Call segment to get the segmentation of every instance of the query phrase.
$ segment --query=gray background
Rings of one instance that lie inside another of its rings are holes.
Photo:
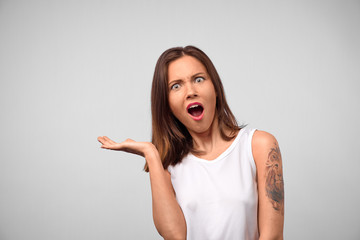
[[[0,0],[0,132],[0,240],[37,239],[65,240],[92,239],[161,239],[152,223],[151,192],[148,175],[142,171],[144,159],[125,153],[102,150],[96,139],[98,135],[106,135],[118,141],[130,138],[140,141],[149,141],[151,136],[150,90],[154,66],[159,56],[166,48],[191,44],[199,47],[211,57],[222,78],[229,103],[239,122],[272,133],[279,141],[283,156],[286,195],[285,238],[293,240],[314,239],[360,239],[360,173],[359,149],[360,57],[360,1],[204,1],[108,1],[59,1],[12,1]]]

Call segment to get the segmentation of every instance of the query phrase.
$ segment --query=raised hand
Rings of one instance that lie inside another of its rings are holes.
[[[131,139],[128,139],[120,143],[118,143],[105,136],[101,136],[96,139],[102,144],[101,148],[112,150],[117,150],[139,155],[145,157],[145,155],[151,151],[155,151],[156,149],[154,145],[152,143],[148,142],[137,142]]]

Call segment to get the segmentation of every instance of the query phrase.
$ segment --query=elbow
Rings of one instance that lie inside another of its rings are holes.
[[[184,240],[186,239],[186,235],[184,234],[178,233],[180,234],[161,234],[160,232],[160,234],[164,239],[165,240]]]
[[[186,231],[183,231],[179,229],[171,229],[173,230],[163,231],[159,231],[158,229],[159,234],[165,239],[163,240],[185,240],[186,238]]]
[[[187,238],[184,236],[175,236],[171,237],[164,237],[164,240],[184,240]]]
[[[259,240],[283,240],[283,236],[282,234],[278,234],[276,235],[261,235],[259,238]]]

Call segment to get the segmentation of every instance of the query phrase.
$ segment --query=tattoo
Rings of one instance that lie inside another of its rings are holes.
[[[278,145],[275,141],[274,147],[270,149],[270,150],[266,164],[266,194],[271,202],[274,209],[278,211],[284,216],[284,185],[282,171],[282,162],[280,150]]]

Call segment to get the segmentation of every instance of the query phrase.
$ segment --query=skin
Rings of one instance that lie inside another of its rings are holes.
[[[200,156],[204,159],[211,160],[216,158],[230,146],[233,140],[227,141],[222,139],[219,131],[215,108],[216,102],[216,93],[212,82],[204,66],[197,59],[190,56],[184,56],[168,64],[169,104],[172,112],[186,127],[193,138],[195,149],[204,153]],[[258,217],[260,240],[283,239],[284,203],[284,192],[282,174],[282,161],[279,146],[274,136],[269,133],[257,130],[253,135],[252,144],[252,149],[257,171],[257,178],[259,198]],[[186,223],[182,212],[176,200],[175,193],[172,186],[170,173],[163,168],[157,149],[151,142],[138,142],[128,139],[121,143],[117,143],[105,136],[97,138],[104,149],[117,150],[139,155],[144,157],[148,164],[150,177],[153,205],[153,216],[155,225],[160,235],[167,239],[186,239]],[[191,118],[187,111],[188,103],[199,102],[204,106],[204,117],[198,121]],[[230,129],[225,132],[230,134]]]
[[[217,118],[215,118],[216,94],[213,84],[205,68],[201,62],[195,58],[190,56],[184,56],[170,63],[168,69],[169,103],[172,112],[178,120],[182,122],[188,130],[192,137],[194,142],[195,149],[205,153],[200,157],[211,160],[215,158],[223,152],[231,143],[222,139],[218,128]],[[193,120],[187,110],[189,103],[200,102],[204,107],[204,116],[200,121]]]
[[[169,104],[172,112],[178,120],[184,124],[192,136],[196,136],[204,132],[208,131],[213,122],[215,114],[216,96],[215,90],[212,82],[204,66],[196,58],[189,56],[185,56],[170,63],[168,68]],[[204,117],[198,121],[194,120],[187,111],[188,104],[198,102],[202,104],[204,108]]]
[[[171,183],[171,177],[169,172],[163,168],[158,151],[152,143],[148,142],[137,142],[131,139],[127,139],[125,142],[117,143],[105,136],[98,137],[98,141],[102,144],[101,148],[112,150],[122,151],[143,156],[148,163],[152,196],[152,200],[153,218],[155,226],[162,237],[167,240],[181,240],[186,239],[186,224],[184,216],[181,209],[176,200],[175,193]]]
[[[258,218],[260,240],[273,239],[283,239],[284,211],[284,187],[282,171],[282,159],[278,143],[275,137],[268,132],[256,130],[253,136],[252,143],[252,150],[257,170],[258,193],[259,197]]]

